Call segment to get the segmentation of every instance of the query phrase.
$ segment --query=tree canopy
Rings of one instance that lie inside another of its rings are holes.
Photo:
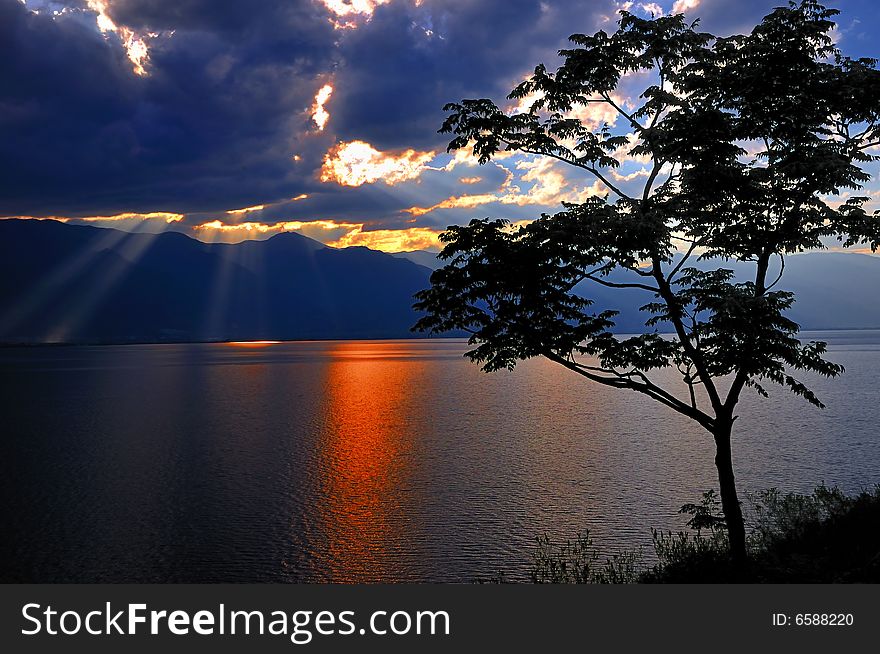
[[[468,355],[489,370],[513,367],[518,360],[543,355],[599,383],[638,390],[711,428],[717,413],[731,413],[744,385],[766,394],[767,382],[781,384],[815,404],[822,403],[797,376],[797,370],[836,376],[842,368],[825,360],[823,342],[800,343],[797,325],[784,316],[795,298],[767,277],[772,259],[803,251],[824,247],[832,238],[847,246],[865,242],[874,251],[880,243],[880,220],[863,208],[869,198],[851,193],[844,201],[837,198],[843,190],[858,191],[870,177],[862,165],[878,158],[869,151],[880,142],[880,76],[872,59],[847,59],[829,37],[836,12],[810,0],[773,11],[749,34],[717,39],[680,15],[644,19],[622,11],[617,32],[570,36],[573,48],[559,51],[564,63],[553,73],[542,64],[507,96],[515,100],[534,98],[528,111],[508,114],[487,98],[450,103],[441,132],[454,134],[448,149],[470,148],[483,164],[502,151],[517,151],[556,158],[601,181],[608,192],[514,229],[504,220],[474,220],[467,226],[451,226],[443,236],[446,266],[433,273],[431,289],[419,294],[417,308],[427,312],[416,328],[429,331],[467,330],[475,347]],[[639,288],[653,293],[655,300],[646,304],[646,333],[625,339],[613,334],[615,312],[596,306],[584,290],[584,281],[615,288]],[[611,175],[625,153],[651,162],[641,193],[626,193]],[[615,108],[629,134],[605,125],[593,131],[576,116],[575,108],[599,102]],[[676,365],[690,394],[684,399],[650,381],[648,371]],[[622,102],[615,92],[624,77],[642,74],[651,82],[636,100]],[[737,282],[724,260],[753,261],[754,279]],[[715,380],[730,374],[735,377],[725,396]]]
[[[805,383],[806,374],[839,375],[843,368],[825,358],[826,343],[800,341],[798,325],[785,314],[796,298],[778,287],[787,255],[828,246],[865,244],[874,252],[880,244],[880,216],[865,209],[868,198],[858,193],[870,177],[864,166],[879,157],[871,151],[880,144],[880,77],[875,60],[845,58],[830,38],[837,11],[808,0],[774,10],[748,34],[720,38],[701,32],[680,14],[647,20],[622,11],[617,32],[571,35],[572,48],[559,51],[564,63],[553,73],[542,64],[507,97],[530,105],[527,111],[506,112],[486,98],[448,104],[441,132],[453,134],[449,149],[469,148],[482,164],[506,150],[553,158],[597,179],[607,191],[523,225],[486,219],[448,228],[440,257],[448,263],[431,276],[431,288],[417,295],[416,308],[426,312],[415,329],[434,332],[466,330],[473,348],[466,354],[489,371],[513,367],[520,360],[542,355],[595,382],[640,392],[697,422],[714,436],[721,498],[732,557],[739,566],[747,562],[744,523],[735,485],[731,441],[737,403],[746,386],[766,396],[770,384],[778,384],[820,407],[821,401]],[[590,298],[589,284],[647,292],[644,333],[626,337],[614,333],[615,312]],[[640,192],[628,191],[614,171],[626,157],[648,162]],[[626,132],[607,124],[593,130],[577,111],[596,102],[614,111]],[[681,387],[662,387],[651,372],[673,367],[680,371]],[[620,97],[620,83],[644,78],[649,84],[636,98]],[[753,263],[751,279],[736,279],[726,261]],[[780,272],[771,279],[771,260]]]

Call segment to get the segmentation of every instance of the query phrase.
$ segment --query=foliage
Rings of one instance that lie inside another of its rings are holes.
[[[488,98],[451,103],[441,131],[454,135],[448,149],[470,148],[483,164],[503,150],[551,157],[600,180],[608,192],[514,229],[505,220],[473,220],[466,226],[451,226],[443,236],[445,266],[434,273],[431,288],[419,294],[416,307],[427,314],[415,328],[425,331],[465,330],[471,334],[471,357],[489,371],[513,367],[520,360],[543,355],[598,383],[639,391],[699,422],[711,431],[720,417],[729,422],[743,386],[765,394],[767,382],[783,385],[815,405],[822,403],[796,375],[801,370],[834,377],[843,368],[824,359],[825,343],[800,343],[797,325],[784,315],[795,299],[767,277],[772,259],[824,245],[829,237],[845,244],[866,243],[874,250],[880,242],[880,221],[862,208],[867,199],[856,194],[841,204],[830,198],[844,190],[857,191],[870,176],[860,166],[877,158],[867,150],[880,140],[880,76],[873,60],[845,58],[829,37],[836,11],[809,0],[773,11],[749,34],[716,39],[679,15],[646,20],[622,11],[617,32],[570,36],[573,48],[559,51],[564,63],[553,73],[541,65],[508,95],[512,100],[536,97],[528,111],[507,114]],[[594,305],[584,284],[651,292],[644,334],[623,339],[613,333],[615,312]],[[626,192],[612,174],[626,156],[650,161],[640,193]],[[576,109],[595,103],[611,106],[629,133],[605,125],[594,131],[576,117]],[[650,370],[676,366],[691,394],[685,401],[648,379]],[[651,81],[631,107],[615,94],[624,77],[638,73]],[[754,279],[736,282],[722,263],[730,259],[754,263]],[[726,397],[716,380],[734,375]],[[660,338],[660,330],[675,333],[675,339]]]
[[[649,564],[639,551],[622,552],[611,557],[604,556],[587,534],[555,548],[546,536],[539,540],[529,578],[534,583],[715,583],[734,582],[797,583],[880,582],[880,486],[848,497],[839,488],[820,485],[810,494],[782,493],[776,488],[760,492],[750,500],[752,522],[748,540],[749,562],[745,569],[732,565],[728,552],[727,535],[714,491],[706,492],[699,504],[685,504],[680,512],[692,516],[687,524],[691,531],[667,532],[651,531],[656,560]]]
[[[713,489],[704,493],[699,503],[689,503],[682,506],[678,513],[692,516],[685,524],[692,532],[662,532],[652,528],[652,541],[657,560],[656,564],[642,572],[639,580],[647,583],[658,582],[671,583],[710,579],[720,582],[738,580],[743,572],[731,566],[725,520],[720,510],[720,503]]]
[[[838,489],[819,485],[812,495],[781,494],[775,488],[759,494],[754,503],[756,519],[750,539],[752,549],[759,554],[755,573],[762,581],[779,582],[794,580],[805,583],[860,582],[880,583],[880,486],[848,497]]]
[[[617,584],[635,582],[641,556],[639,552],[624,552],[606,557],[595,547],[588,531],[584,531],[573,541],[566,541],[557,547],[546,534],[538,538],[537,546],[534,554],[534,567],[530,574],[531,583]]]
[[[507,98],[530,103],[529,110],[507,113],[489,99],[466,99],[445,106],[448,116],[439,131],[453,135],[448,150],[469,148],[481,164],[505,150],[554,159],[600,182],[607,192],[578,204],[563,203],[564,210],[516,228],[503,220],[477,219],[442,234],[444,266],[431,275],[431,288],[417,294],[415,308],[425,313],[414,329],[431,332],[462,330],[470,334],[470,357],[488,371],[514,367],[518,361],[541,355],[596,383],[637,391],[695,421],[714,436],[722,503],[733,557],[742,563],[746,556],[744,528],[731,460],[731,433],[741,392],[748,387],[767,397],[769,384],[779,385],[819,407],[823,404],[801,378],[801,372],[836,377],[844,368],[825,359],[825,342],[800,342],[797,324],[785,315],[795,298],[770,278],[770,263],[778,260],[782,272],[786,255],[823,247],[835,239],[845,246],[865,244],[875,251],[880,243],[880,219],[864,210],[867,198],[857,194],[870,176],[862,166],[879,158],[869,149],[880,144],[880,75],[875,60],[845,58],[830,37],[837,11],[810,0],[771,11],[749,34],[720,38],[701,32],[681,14],[647,20],[623,11],[616,32],[571,35],[572,48],[558,52],[564,63],[553,73],[541,64]],[[614,311],[596,304],[587,289],[639,289],[648,294],[644,334],[624,338],[614,334]],[[579,119],[578,111],[595,103],[615,112],[622,127],[605,124],[596,130]],[[628,158],[647,162],[642,188],[632,191],[615,171]],[[674,367],[680,372],[687,397],[650,379],[653,370]],[[648,80],[648,86],[633,100],[617,94],[624,80]],[[753,276],[737,282],[725,261],[751,262]]]

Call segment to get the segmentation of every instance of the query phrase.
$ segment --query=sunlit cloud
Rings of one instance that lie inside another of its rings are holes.
[[[613,178],[618,181],[627,182],[632,181],[640,177],[647,177],[650,175],[650,171],[646,168],[640,168],[639,170],[626,174],[620,173],[615,169],[611,169],[610,173]]]
[[[403,210],[413,216],[418,217],[440,209],[463,208],[472,208],[483,205],[502,201],[502,196],[492,193],[487,193],[483,194],[471,194],[449,197],[433,205],[426,207],[414,206]]]
[[[652,158],[649,153],[633,154],[632,150],[639,144],[639,140],[633,132],[623,135],[627,138],[627,143],[617,148],[610,156],[622,165],[628,162],[634,162],[642,165],[646,165],[652,163]]]
[[[474,141],[470,141],[465,147],[457,149],[450,160],[441,170],[449,172],[460,166],[475,168],[480,166],[479,158],[473,154]],[[513,156],[515,152],[502,150],[493,155],[492,163],[500,161]]]
[[[329,84],[325,84],[318,92],[315,97],[314,103],[312,106],[312,112],[311,116],[319,131],[323,131],[330,117],[329,113],[324,106],[333,93],[333,87]]]
[[[859,254],[880,257],[880,252],[876,251],[872,251],[870,247],[856,247],[829,246],[824,249],[830,252],[849,254]]]
[[[146,76],[148,72],[146,67],[149,61],[149,49],[147,43],[149,39],[158,37],[159,33],[139,33],[126,26],[116,24],[110,17],[108,13],[108,6],[109,0],[85,0],[85,9],[77,8],[76,11],[92,11],[95,15],[96,27],[105,37],[111,33],[118,36],[130,62],[134,73],[139,76]],[[64,14],[75,9],[66,6],[59,10],[52,8],[54,3],[49,4],[50,15],[54,18]],[[39,8],[30,10],[36,14],[42,13],[47,7],[39,7],[40,3],[36,3]],[[23,5],[28,6],[28,0],[19,0]]]
[[[228,215],[237,216],[245,215],[250,213],[259,212],[271,207],[276,206],[285,202],[290,202],[299,201],[309,198],[308,194],[302,193],[287,200],[270,203],[266,203],[240,208],[227,210],[225,213]]]
[[[614,13],[610,15],[603,15],[599,17],[599,24],[606,23],[617,19],[619,11],[630,11],[634,4],[632,1],[624,1],[626,2],[614,1]]]
[[[260,205],[256,205],[237,209],[227,210],[226,213],[230,215],[241,215],[249,213],[256,211],[262,211],[267,206],[263,204],[258,204]]]
[[[476,184],[482,181],[482,177],[478,176],[473,176],[469,177],[461,177],[459,180],[460,183],[467,185],[471,185]]]
[[[183,214],[167,212],[160,212],[140,213],[129,212],[104,216],[68,217],[63,221],[73,224],[87,224],[98,227],[110,228],[134,232],[147,233],[161,233],[171,228],[176,224],[181,222],[184,218]]]
[[[428,162],[435,157],[435,152],[422,152],[410,149],[396,153],[383,153],[365,142],[356,140],[337,144],[331,148],[325,156],[320,176],[321,182],[333,182],[346,186],[358,186],[380,180],[389,185],[417,178],[425,169]]]
[[[403,229],[386,229],[366,231],[358,230],[353,230],[336,241],[327,244],[336,247],[344,247],[361,246],[380,251],[393,252],[420,250],[438,250],[440,245],[439,237],[440,231],[424,227],[414,227]]]
[[[567,117],[576,118],[589,130],[595,130],[601,128],[603,125],[614,126],[620,115],[617,109],[607,102],[590,102],[586,104],[576,104],[567,115]],[[628,100],[624,97],[613,92],[609,97],[619,106],[624,106],[628,104]]]
[[[297,221],[286,221],[270,224],[250,221],[241,223],[225,223],[219,220],[213,220],[193,227],[193,231],[199,239],[211,242],[220,241],[232,243],[241,241],[266,238],[284,232],[296,232],[317,240],[331,247],[340,248],[358,246],[390,252],[439,248],[439,230],[423,227],[415,227],[400,229],[389,229],[367,230],[365,223],[343,222],[331,220]]]
[[[330,19],[336,29],[354,29],[359,25],[358,19],[369,21],[376,7],[389,3],[391,0],[319,0],[332,15]]]
[[[655,2],[648,3],[640,3],[639,6],[646,15],[656,17],[662,17],[664,14],[664,10],[660,5]]]
[[[571,110],[565,113],[565,117],[578,119],[587,129],[595,130],[605,125],[614,126],[620,115],[617,109],[602,98],[596,98],[595,101],[574,104]],[[543,98],[543,92],[537,91],[529,94],[508,106],[506,111],[511,115],[531,112],[535,103]],[[618,93],[612,92],[609,97],[619,107],[630,105],[629,99]]]
[[[416,218],[439,209],[470,208],[494,203],[523,206],[531,205],[556,206],[563,202],[582,203],[589,197],[607,194],[609,190],[598,180],[587,186],[580,187],[570,184],[555,162],[547,157],[519,161],[515,167],[520,173],[520,181],[532,183],[526,192],[513,183],[512,171],[496,193],[470,194],[449,197],[433,205],[425,207],[414,206],[403,210]]]
[[[113,33],[117,34],[121,40],[127,55],[133,66],[133,71],[140,76],[147,75],[146,65],[149,60],[149,53],[144,36],[136,33],[128,27],[116,25],[107,13],[107,0],[87,0],[86,5],[97,14],[97,25],[102,34]]]
[[[672,10],[672,14],[683,13],[696,8],[700,5],[701,0],[677,0],[673,5]]]
[[[247,240],[262,240],[283,232],[296,232],[323,243],[332,242],[347,233],[362,228],[362,224],[338,222],[330,220],[298,221],[283,221],[275,223],[266,223],[255,221],[249,221],[238,223],[226,223],[217,219],[192,226],[192,232],[197,239],[209,242],[236,243]]]

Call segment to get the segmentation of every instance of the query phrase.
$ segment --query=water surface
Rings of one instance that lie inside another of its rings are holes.
[[[710,436],[685,419],[639,395],[591,384],[546,360],[531,360],[512,371],[487,375],[461,356],[466,344],[452,339],[366,342],[300,342],[250,346],[212,344],[0,349],[2,436],[0,440],[4,512],[0,577],[7,581],[248,581],[253,582],[470,581],[500,572],[513,579],[524,575],[537,533],[565,539],[590,526],[596,540],[611,549],[649,545],[651,528],[679,528],[684,523],[675,510],[715,484]],[[879,482],[880,446],[876,424],[880,331],[806,334],[830,340],[830,357],[848,368],[839,380],[809,379],[829,408],[821,411],[775,388],[769,401],[746,392],[733,448],[742,491],[770,487],[807,492],[820,480],[852,491]]]

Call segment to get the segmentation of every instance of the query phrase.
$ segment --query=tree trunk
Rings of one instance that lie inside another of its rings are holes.
[[[718,473],[722,508],[724,515],[728,533],[730,551],[733,562],[737,567],[744,567],[746,562],[745,527],[741,508],[737,494],[732,462],[731,447],[731,441],[732,421],[726,420],[718,423],[713,433],[716,445],[716,453],[715,462]]]

